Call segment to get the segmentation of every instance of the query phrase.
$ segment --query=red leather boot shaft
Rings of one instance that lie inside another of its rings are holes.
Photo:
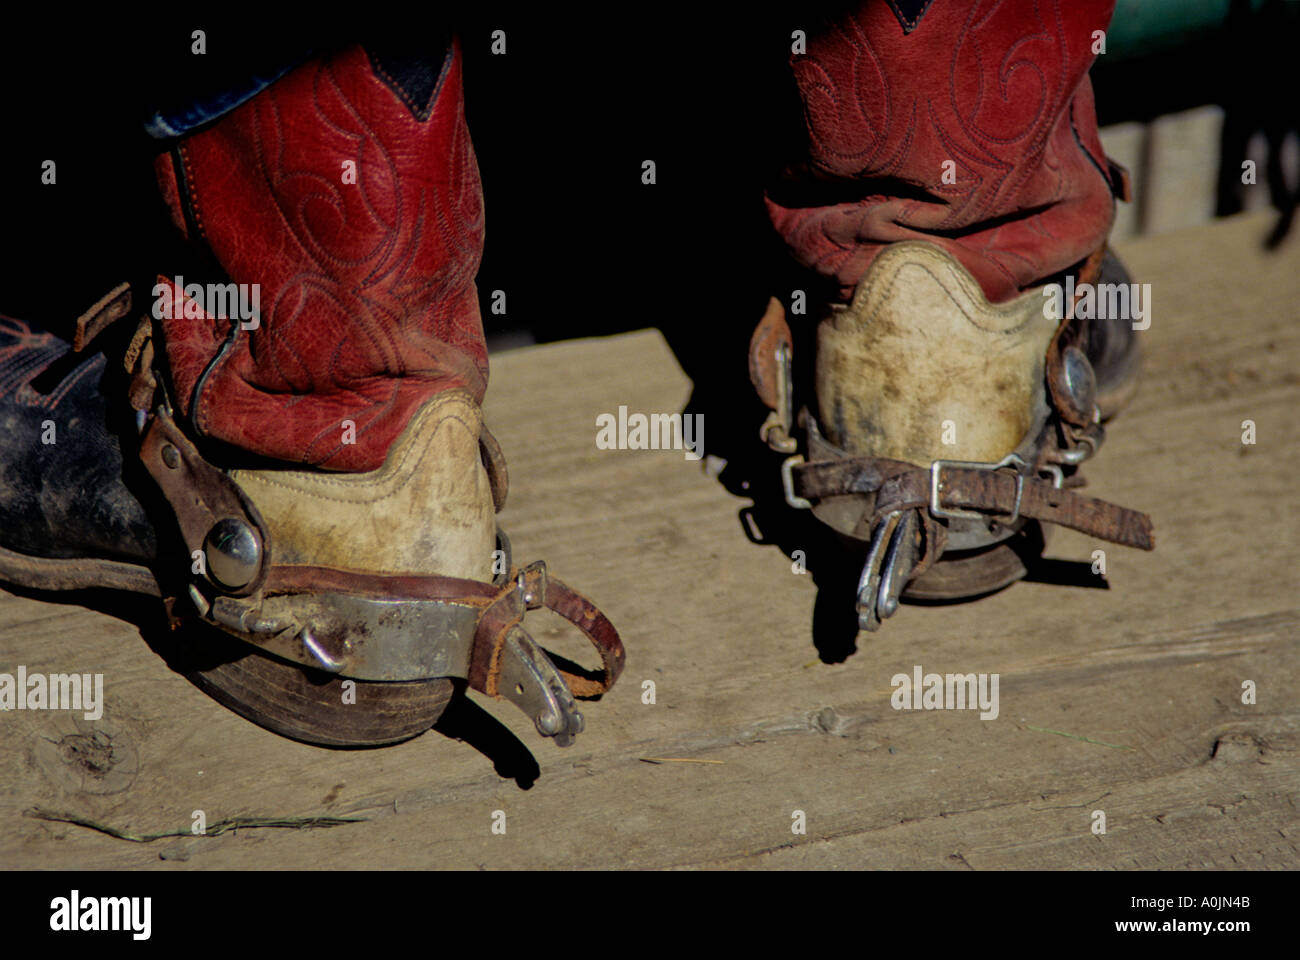
[[[1114,204],[1107,162],[1099,141],[1088,70],[1093,60],[1094,32],[1107,28],[1115,0],[941,0],[898,4],[870,1],[808,33],[807,54],[791,57],[792,69],[805,107],[808,159],[786,182],[768,192],[769,215],[797,261],[835,283],[845,301],[884,244],[920,238],[942,245],[971,271],[992,301],[1003,301],[1035,282],[1075,264],[1101,245],[1112,223]]]
[[[483,243],[483,206],[478,169],[465,122],[460,53],[454,46],[427,103],[418,103],[358,46],[296,69],[203,131],[182,140],[172,156],[159,158],[159,180],[176,219],[205,242],[232,282],[260,284],[260,326],[238,331],[224,348],[232,324],[223,320],[163,319],[167,353],[181,406],[205,434],[263,455],[338,470],[376,469],[415,410],[433,395],[451,387],[466,387],[481,401],[487,378],[487,360],[474,283]],[[355,442],[348,444],[344,421],[353,421]],[[344,182],[348,162],[355,164],[355,183]]]

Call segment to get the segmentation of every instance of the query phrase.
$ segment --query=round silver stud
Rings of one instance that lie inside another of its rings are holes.
[[[1091,422],[1096,405],[1096,384],[1095,373],[1084,352],[1075,346],[1067,346],[1062,354],[1063,386],[1071,404],[1079,415],[1087,422]]]
[[[241,520],[227,517],[221,520],[209,531],[205,540],[205,554],[209,576],[220,585],[232,589],[242,588],[252,581],[259,569],[261,557],[261,548],[257,537],[253,530]]]

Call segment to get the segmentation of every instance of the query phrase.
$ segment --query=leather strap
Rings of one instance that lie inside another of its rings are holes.
[[[750,379],[762,403],[769,409],[780,411],[780,383],[782,374],[777,357],[777,349],[783,345],[788,352],[791,348],[792,337],[780,302],[773,296],[752,335],[749,350],[749,373]]]
[[[760,436],[772,449],[785,454],[793,454],[797,449],[797,442],[791,434],[794,423],[792,373],[792,339],[782,305],[775,297],[771,297],[766,310],[751,338],[749,353],[749,377],[761,401],[770,411],[760,428]]]
[[[107,328],[130,312],[132,304],[132,292],[129,282],[119,284],[82,314],[76,321],[73,345],[74,352],[81,352]]]
[[[386,575],[307,565],[273,565],[268,572],[263,592],[268,595],[315,592],[345,593],[378,600],[463,600],[487,604],[498,596],[502,588],[480,581],[443,576]]]
[[[481,458],[487,474],[496,512],[500,512],[504,507],[507,497],[509,485],[506,463],[501,446],[484,423],[481,428],[479,441]]]
[[[796,466],[792,473],[796,493],[809,499],[846,494],[875,494],[872,525],[893,511],[929,507],[931,470],[882,459],[850,458],[843,460],[817,462]],[[1019,515],[1065,526],[1107,541],[1146,550],[1154,550],[1153,527],[1148,515],[1054,486],[1050,481],[1025,476],[1019,495]],[[1010,473],[959,467],[944,467],[940,475],[940,505],[945,508],[985,511],[997,516],[1015,513],[1020,478]]]
[[[1091,424],[1091,411],[1076,411],[1068,395],[1063,372],[1063,355],[1066,347],[1073,346],[1086,352],[1087,346],[1088,323],[1076,316],[1074,308],[1082,294],[1085,285],[1092,286],[1098,281],[1107,246],[1104,242],[1082,262],[1077,271],[1077,285],[1074,303],[1067,305],[1066,314],[1061,320],[1048,348],[1045,360],[1045,375],[1053,407],[1061,418],[1076,427],[1083,428]]]
[[[560,670],[574,695],[580,697],[596,696],[609,690],[621,675],[625,662],[625,651],[619,635],[612,624],[591,601],[559,580],[551,578],[547,582],[544,605],[574,625],[588,637],[601,657],[604,677],[599,681]]]
[[[1152,523],[1148,515],[1093,498],[1080,495],[1039,478],[1024,478],[1019,503],[1019,514],[1068,527],[1110,542],[1146,550],[1154,549]],[[989,511],[995,514],[1011,514],[1015,509],[1020,478],[1009,473],[949,466],[940,473],[940,504],[946,508]],[[893,510],[926,506],[930,499],[930,471],[915,470],[886,480],[877,496],[877,516]]]
[[[512,628],[520,623],[527,608],[524,600],[512,582],[484,610],[479,619],[471,655],[468,678],[470,687],[493,697],[499,696],[499,682],[502,654],[507,636]]]
[[[816,461],[795,466],[792,473],[794,491],[798,496],[811,500],[842,495],[868,495],[877,493],[886,480],[901,473],[918,469],[913,464],[889,459],[845,456],[834,460]]]
[[[150,417],[141,439],[140,458],[172,509],[186,547],[191,553],[204,550],[206,536],[216,523],[225,517],[242,520],[256,536],[259,549],[259,565],[256,575],[240,589],[227,591],[234,596],[247,596],[257,591],[266,577],[270,549],[267,529],[257,509],[230,475],[207,462],[168,414],[160,410]]]
[[[566,619],[586,635],[601,656],[604,676],[598,681],[563,670],[558,670],[575,696],[596,696],[609,690],[621,674],[625,661],[625,650],[616,629],[591,601],[559,580],[548,576],[543,564],[533,564],[521,571],[512,571],[512,580],[483,611],[476,633],[468,680],[471,687],[491,696],[500,696],[498,685],[501,668],[501,655],[509,631],[521,622],[526,610],[545,606]],[[523,590],[519,585],[522,576]]]

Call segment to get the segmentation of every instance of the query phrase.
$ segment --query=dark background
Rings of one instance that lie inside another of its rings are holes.
[[[670,15],[656,8],[634,16],[480,11],[452,18],[405,19],[401,31],[439,37],[451,23],[461,36],[465,60],[466,110],[484,184],[487,232],[479,285],[488,338],[519,342],[521,330],[541,341],[662,325],[707,313],[711,325],[745,289],[763,288],[762,252],[768,245],[761,199],[763,177],[776,139],[768,124],[776,115],[799,123],[798,104],[778,110],[789,33],[771,32],[771,15],[735,18]],[[355,37],[340,33],[185,13],[147,27],[114,21],[53,24],[7,31],[0,47],[4,142],[0,215],[5,247],[0,269],[0,311],[55,326],[67,324],[119,280],[148,271],[174,237],[154,187],[151,158],[161,148],[142,129],[154,101],[184,100],[184,93],[298,47],[327,48]],[[190,32],[197,27],[207,32],[207,55],[192,56]],[[490,314],[490,291],[507,291],[507,316]],[[57,186],[40,184],[41,162],[57,161]],[[490,54],[493,29],[507,31],[507,55]],[[641,163],[656,161],[658,183],[641,184]]]

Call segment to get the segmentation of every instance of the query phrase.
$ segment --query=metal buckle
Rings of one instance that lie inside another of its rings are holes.
[[[795,455],[784,460],[781,467],[781,475],[785,499],[788,505],[795,509],[813,509],[812,502],[795,494],[793,488],[792,468],[805,462],[803,455]]]
[[[956,509],[946,510],[939,506],[940,472],[946,467],[988,471],[993,472],[1004,467],[1013,466],[1017,468],[1017,486],[1014,508],[1010,516],[1002,522],[1009,524],[1018,519],[1025,477],[1018,470],[1027,466],[1022,458],[1012,452],[997,463],[944,460],[934,460],[931,465],[930,498],[929,507],[931,514],[937,518],[986,520],[988,516],[978,512]]]
[[[544,605],[547,589],[547,570],[545,561],[538,560],[518,572],[515,585],[516,591],[527,610],[538,609]]]

